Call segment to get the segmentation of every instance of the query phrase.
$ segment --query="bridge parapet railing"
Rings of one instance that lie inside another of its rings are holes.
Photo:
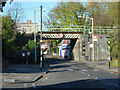
[[[85,34],[89,34],[87,33],[92,32],[92,29],[91,28],[93,27],[89,26],[78,26],[80,27],[72,28],[47,28],[47,31],[46,28],[43,28],[43,31],[50,32],[81,32]],[[118,28],[114,27],[104,26],[105,27],[101,26],[94,26],[93,29],[94,33],[97,34],[106,34],[110,32],[113,33],[111,32],[118,31]]]

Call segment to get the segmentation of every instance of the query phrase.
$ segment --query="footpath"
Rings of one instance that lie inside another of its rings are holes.
[[[110,66],[110,67],[109,69],[109,65],[108,61],[104,60],[106,61],[102,60],[104,61],[93,61],[95,62],[91,61],[81,61],[84,62],[90,66],[96,68],[110,72],[118,74],[120,73],[119,70],[120,68]]]
[[[18,83],[25,83],[34,82],[43,77],[43,75],[47,73],[50,69],[50,65],[49,64],[45,64],[42,70],[40,70],[40,66],[38,63],[37,65],[33,64],[10,64],[12,65],[9,65],[3,70],[2,75],[2,81],[3,85],[5,83],[15,83],[13,84]]]

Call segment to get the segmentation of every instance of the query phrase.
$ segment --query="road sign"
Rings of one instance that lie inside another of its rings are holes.
[[[61,47],[63,49],[69,49],[70,47],[70,45],[66,44],[62,44]]]
[[[93,44],[89,44],[89,47],[92,48],[93,46]]]
[[[64,35],[61,33],[57,36],[59,36],[59,38],[63,38]]]
[[[46,44],[42,44],[41,47],[41,49],[46,49],[47,47],[47,45]]]
[[[97,41],[97,35],[94,35],[93,37],[93,41]]]

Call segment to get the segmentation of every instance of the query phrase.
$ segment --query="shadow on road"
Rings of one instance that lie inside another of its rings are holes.
[[[120,88],[117,86],[120,85],[120,83],[114,84],[110,82],[113,81],[113,80],[118,82],[118,79],[114,79],[110,78],[112,79],[102,79],[94,80],[92,79],[80,80],[67,82],[59,83],[48,85],[41,86],[37,86],[36,90],[37,88],[39,90],[40,89],[44,90],[42,89],[50,89],[48,88],[52,89],[50,88],[59,89],[63,89],[61,90],[66,89],[64,90],[69,89],[73,89],[71,88],[80,89],[78,90],[83,89],[92,89],[92,90],[94,89],[97,90],[95,89],[99,90],[97,89],[104,90],[120,90]],[[8,90],[9,89],[14,90],[15,88],[7,88],[2,89],[4,90]],[[36,89],[32,87],[30,87],[25,89],[30,89],[31,90],[32,89]],[[23,89],[25,88],[16,88],[17,89],[17,90],[19,89]],[[104,83],[107,82],[107,84]]]
[[[80,80],[68,82],[59,83],[50,85],[40,86],[37,88],[102,88],[102,90],[105,88],[110,88],[107,90],[112,90],[110,89],[114,90],[120,90],[120,88],[118,89],[118,85],[120,85],[120,83],[114,84],[110,82],[113,81],[113,80],[118,82],[118,79],[101,79],[95,80],[91,79],[87,79],[85,80]],[[103,82],[103,83],[100,83],[100,81]],[[105,84],[106,81],[108,83]],[[113,88],[115,89],[112,89]]]
[[[71,60],[62,60],[58,58],[51,58],[45,57],[44,60],[44,65],[43,70],[41,70],[40,69],[40,64],[9,64],[5,67],[7,68],[2,69],[2,73],[35,73],[44,72],[44,68],[45,69],[49,68],[47,69],[49,69],[51,64],[58,64],[68,62]],[[53,68],[67,67],[69,66],[60,65],[62,66],[57,66]]]

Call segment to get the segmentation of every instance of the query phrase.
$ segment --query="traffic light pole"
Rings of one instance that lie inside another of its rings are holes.
[[[110,68],[110,48],[109,44],[111,43],[108,43],[108,53],[109,51],[108,55],[109,55],[108,61],[109,65],[109,70]]]

